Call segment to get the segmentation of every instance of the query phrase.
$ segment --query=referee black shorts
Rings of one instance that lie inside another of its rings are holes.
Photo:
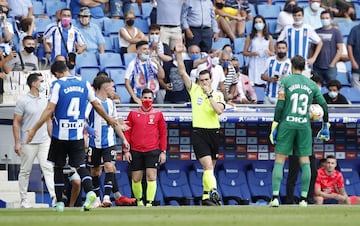
[[[132,160],[129,167],[130,171],[135,171],[144,170],[148,168],[157,168],[159,164],[159,155],[161,154],[161,150],[155,150],[146,152],[142,152],[131,150],[130,152],[132,156]]]
[[[197,159],[199,159],[205,156],[210,156],[214,160],[218,159],[219,149],[219,142],[220,134],[219,129],[213,129],[197,128],[193,128],[192,135],[192,142],[194,151]]]

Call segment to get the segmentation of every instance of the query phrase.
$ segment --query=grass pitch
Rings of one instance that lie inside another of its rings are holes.
[[[193,206],[187,207],[170,207],[172,206],[147,208],[145,207],[119,207],[92,209],[90,212],[81,212],[79,208],[66,208],[64,212],[58,213],[51,209],[0,209],[0,226],[17,226],[48,225],[55,226],[59,225],[74,226],[91,226],[122,225],[126,226],[133,225],[157,226],[161,225],[174,226],[207,226],[214,225],[218,226],[229,225],[253,226],[257,225],[276,226],[349,226],[359,225],[360,219],[360,206],[328,205],[323,206],[309,206],[305,208],[296,206],[281,206],[278,208],[272,208],[265,206],[232,206],[210,207]]]

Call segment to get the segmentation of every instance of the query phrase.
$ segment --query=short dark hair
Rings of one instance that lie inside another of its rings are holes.
[[[277,46],[281,44],[284,44],[287,48],[287,42],[286,42],[282,40],[283,41],[279,41],[276,43],[276,47]]]
[[[33,40],[34,42],[34,38],[32,36],[28,35],[23,38],[23,42],[26,40]]]
[[[144,45],[148,45],[149,43],[146,41],[143,40],[136,43],[136,49],[137,49],[142,46]]]
[[[295,6],[292,12],[292,14],[295,14],[299,12],[302,12],[302,15],[304,15],[304,9],[303,8],[299,6]]]
[[[55,61],[51,66],[51,68],[50,69],[51,73],[55,75],[56,71],[58,73],[63,73],[67,71],[68,69],[65,62],[61,61]]]
[[[27,78],[27,84],[31,90],[31,87],[32,83],[38,81],[39,79],[38,77],[43,75],[40,73],[31,73]]]
[[[205,69],[207,70],[203,70],[199,72],[199,77],[200,75],[209,74],[209,77],[211,80],[212,76],[209,70]]]
[[[332,20],[333,16],[333,13],[329,10],[325,10],[321,12],[320,16],[322,16],[324,14],[329,14]]]
[[[152,24],[149,26],[149,30],[160,30],[160,25],[156,24]]]
[[[325,159],[335,159],[336,161],[336,157],[333,155],[329,155],[325,157],[327,158]]]
[[[334,86],[336,86],[339,91],[341,89],[341,85],[340,81],[336,80],[331,80],[329,81],[328,81],[326,86],[329,90],[329,87]]]
[[[142,96],[147,93],[149,93],[153,94],[152,90],[148,88],[146,88],[142,90]]]
[[[299,55],[295,55],[297,56],[294,56],[291,60],[292,65],[294,69],[303,71],[305,68],[305,58]]]
[[[312,80],[316,83],[318,83],[323,84],[323,80],[324,81],[322,77],[318,75],[314,75],[311,77],[311,81]]]
[[[108,77],[103,75],[98,75],[100,76],[96,76],[93,82],[93,86],[95,90],[100,90],[102,85],[105,83],[111,83],[112,81],[112,79]]]
[[[108,73],[103,71],[99,71],[96,76],[104,76],[109,77]]]

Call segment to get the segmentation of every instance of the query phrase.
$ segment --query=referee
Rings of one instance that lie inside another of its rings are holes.
[[[179,73],[184,82],[186,88],[190,95],[192,107],[192,123],[193,127],[192,142],[195,154],[197,158],[200,162],[204,170],[203,177],[203,188],[202,205],[211,206],[221,205],[220,197],[216,189],[217,185],[216,179],[214,175],[214,168],[217,158],[218,160],[219,138],[219,131],[220,125],[218,116],[224,111],[225,105],[223,93],[211,89],[211,75],[207,68],[204,69],[198,68],[198,77],[196,83],[192,82],[189,75],[187,74],[181,53],[185,50],[181,40],[178,40],[175,49]]]

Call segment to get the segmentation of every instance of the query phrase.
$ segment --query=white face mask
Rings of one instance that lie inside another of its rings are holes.
[[[150,35],[149,37],[149,41],[152,42],[158,43],[159,41],[159,35]]]
[[[38,90],[41,94],[42,93],[46,91],[46,84],[43,82],[42,82],[39,87]]]
[[[318,2],[313,2],[313,4],[312,2],[310,6],[312,10],[317,11],[320,7],[320,3]]]
[[[338,92],[332,91],[331,90],[328,94],[330,98],[336,98],[338,96]]]
[[[218,65],[219,65],[219,57],[213,57],[211,60],[211,62],[213,66]]]

